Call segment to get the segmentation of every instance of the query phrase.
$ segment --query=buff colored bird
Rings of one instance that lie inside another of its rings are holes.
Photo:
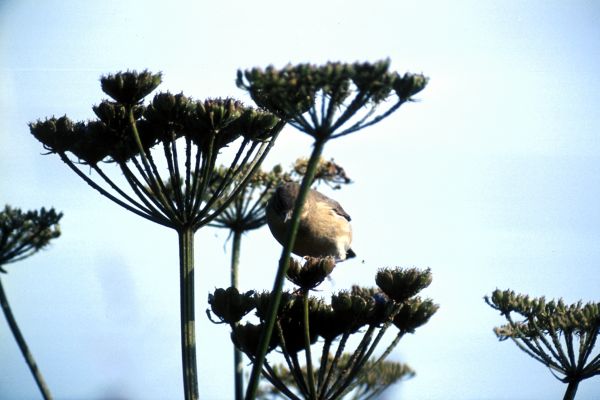
[[[292,252],[299,256],[322,257],[333,256],[337,262],[357,256],[351,248],[352,233],[350,223],[351,218],[338,202],[317,191],[310,189],[301,213],[300,222],[294,246]],[[267,222],[273,235],[278,242],[283,245],[287,235],[287,231],[291,223],[292,214],[300,187],[296,182],[289,182],[278,187],[269,202],[266,209]]]

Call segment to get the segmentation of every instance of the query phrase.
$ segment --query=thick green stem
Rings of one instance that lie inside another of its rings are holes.
[[[563,400],[574,400],[578,388],[579,382],[578,380],[574,380],[570,382],[569,381],[567,388],[567,389],[563,398]]]
[[[182,363],[185,400],[198,400],[198,384],[196,354],[195,321],[194,300],[194,274],[193,243],[194,233],[192,229],[188,227],[184,227],[178,231],[179,239],[180,271],[180,302]]]
[[[299,224],[301,210],[315,175],[319,159],[322,153],[326,140],[316,140],[314,144],[314,148],[307,165],[306,173],[302,181],[297,199],[292,215],[290,228],[282,253],[272,292],[272,300],[269,306],[268,317],[266,321],[259,345],[259,351],[255,360],[246,393],[246,400],[254,400],[255,398],[261,372],[277,315],[276,314],[280,303],[285,277],[289,264],[290,256],[295,240]]]
[[[13,315],[3,288],[1,280],[0,281],[0,304],[11,331],[20,349],[31,372],[38,387],[42,395],[45,400],[51,400],[52,396],[48,387],[30,351]]]
[[[244,393],[243,388],[243,359],[242,352],[233,345],[234,355],[234,371],[235,393],[235,400],[243,400]],[[238,271],[240,255],[241,242],[242,232],[238,230],[234,230],[233,234],[231,268],[231,286],[237,288],[238,286]]]

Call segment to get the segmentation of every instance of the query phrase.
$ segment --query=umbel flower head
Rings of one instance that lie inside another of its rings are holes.
[[[309,291],[323,278],[321,270],[327,270],[336,264],[327,259],[307,259],[304,266],[295,261],[288,273],[288,277],[302,289],[291,292],[283,292],[281,301],[278,305],[274,333],[269,342],[268,352],[277,349],[283,354],[287,368],[278,370],[265,361],[263,373],[267,380],[286,398],[314,398],[313,393],[321,393],[325,399],[337,399],[356,388],[363,390],[386,387],[392,381],[412,373],[408,368],[396,368],[382,362],[405,334],[412,333],[427,322],[439,307],[429,299],[423,300],[416,295],[431,282],[430,270],[421,271],[414,269],[381,269],[378,275],[392,277],[391,297],[380,288],[353,287],[348,291],[341,291],[332,295],[330,301],[309,295]],[[254,293],[255,314],[260,323],[231,324],[232,339],[237,348],[246,353],[254,363],[260,331],[267,323],[268,312],[275,296],[272,292]],[[379,358],[370,359],[387,329],[397,327],[396,337]],[[322,338],[323,347],[319,366],[312,366],[311,346]],[[298,359],[301,352],[305,353],[307,364],[301,369]],[[218,289],[219,293],[233,293],[235,298],[242,296],[230,289]],[[382,381],[368,371],[379,370]],[[213,309],[217,295],[216,291],[210,303]],[[353,351],[349,349],[350,343],[358,343]],[[350,356],[342,357],[343,351],[349,352]],[[225,302],[239,304],[238,300]],[[359,336],[351,341],[353,335]]]
[[[19,209],[6,205],[4,209],[0,211],[0,272],[5,274],[4,265],[22,260],[32,255],[48,245],[50,241],[60,236],[60,230],[58,225],[63,213],[58,213],[52,208],[48,210],[44,208],[37,210],[23,212]],[[43,398],[48,399],[52,398],[51,393],[17,323],[10,306],[6,293],[0,279],[0,308],[28,366]]]
[[[58,118],[53,117],[31,123],[30,130],[49,152],[58,154],[62,161],[89,185],[118,205],[152,222],[174,229],[179,237],[179,250],[182,361],[185,400],[197,399],[198,395],[195,343],[194,278],[193,236],[196,231],[216,218],[246,185],[266,156],[285,122],[268,111],[248,106],[233,98],[216,98],[196,100],[182,94],[158,93],[145,105],[145,99],[161,83],[161,75],[148,72],[125,71],[101,77],[101,88],[110,98],[92,108],[98,119],[82,122],[73,122],[65,116]],[[215,193],[209,189],[219,158],[225,151],[230,161],[219,191]],[[113,172],[104,170],[108,163]],[[218,201],[221,206],[213,208]],[[227,320],[235,316],[227,315]]]
[[[19,209],[6,205],[4,209],[0,213],[0,272],[7,273],[2,267],[7,264],[22,260],[30,256],[46,246],[51,240],[60,236],[60,229],[58,223],[62,217],[62,213],[58,213],[52,208],[48,210],[44,208],[37,210],[23,212]]]
[[[422,271],[415,268],[406,269],[398,268],[393,269],[381,269],[376,276],[376,282],[379,287],[387,296],[396,301],[402,302],[414,296],[419,292],[430,285],[433,278],[429,269]]]
[[[271,170],[267,171],[261,169],[254,173],[248,182],[238,194],[235,199],[226,206],[210,224],[210,226],[229,229],[235,232],[243,232],[260,228],[266,224],[265,207],[275,188],[281,183],[289,179],[289,174],[283,171],[280,165],[276,165]],[[228,168],[221,166],[216,169],[209,186],[209,190],[211,194],[220,194],[224,189],[224,183],[227,180]],[[220,209],[223,205],[222,201],[218,200],[212,205],[215,210]],[[234,182],[232,186],[237,188],[237,182]]]
[[[230,287],[226,289],[216,289],[213,295],[209,293],[208,302],[211,307],[212,312],[220,319],[222,323],[234,324],[238,322],[249,312],[255,308],[254,297],[254,291],[249,291],[245,293],[240,293],[236,287]],[[210,314],[209,315],[209,319],[211,319]]]
[[[317,166],[314,178],[314,183],[319,184],[324,183],[334,189],[340,189],[342,184],[350,184],[352,181],[342,166],[336,163],[333,159],[329,160],[326,160],[320,156]],[[293,171],[292,175],[297,176],[299,179],[307,174],[308,158],[298,158],[293,166]]]
[[[116,102],[124,105],[131,106],[139,103],[149,94],[158,87],[162,80],[161,73],[154,74],[145,69],[143,72],[129,71],[103,76],[100,80],[102,90]]]
[[[407,73],[403,75],[389,71],[389,60],[372,63],[350,63],[330,62],[320,66],[308,64],[288,65],[280,69],[270,66],[265,69],[257,68],[238,72],[237,86],[246,90],[257,104],[285,120],[298,129],[320,140],[325,140],[346,135],[378,122],[389,115],[419,92],[426,86],[428,79],[422,75]],[[385,101],[389,101],[393,104],[380,114],[375,113],[376,106]]]
[[[566,304],[562,299],[548,301],[543,297],[534,298],[527,295],[518,294],[511,290],[502,290],[496,289],[491,296],[485,296],[484,299],[488,305],[497,310],[507,319],[508,323],[493,329],[499,340],[511,339],[520,349],[533,358],[548,367],[556,378],[569,385],[564,399],[573,399],[578,383],[583,380],[600,374],[600,354],[593,352],[600,329],[600,303],[582,303]]]
[[[332,257],[319,258],[309,257],[305,257],[303,264],[294,259],[290,260],[290,264],[286,275],[289,280],[298,286],[303,290],[312,290],[322,283],[326,277],[330,275],[336,265],[335,259]]]
[[[224,208],[245,185],[256,171],[283,125],[280,119],[267,111],[250,107],[233,98],[220,98],[195,100],[184,95],[158,92],[146,106],[143,100],[161,83],[161,74],[154,74],[146,70],[141,72],[129,71],[106,75],[101,78],[102,89],[112,99],[101,102],[92,108],[98,119],[76,123],[65,116],[47,118],[30,124],[30,131],[50,153],[57,153],[65,163],[89,184],[105,196],[129,210],[152,221],[177,229],[190,225],[194,231],[219,215],[212,205],[218,201]],[[234,145],[240,139],[234,161],[223,175],[222,190],[212,197],[208,187],[215,173],[217,158],[223,148]],[[102,168],[102,163],[115,163],[131,190],[119,186]],[[161,173],[156,153],[163,153],[167,173]],[[78,168],[77,164],[89,165],[97,178]]]

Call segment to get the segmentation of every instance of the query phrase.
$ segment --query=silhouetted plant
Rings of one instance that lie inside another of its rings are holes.
[[[534,359],[544,364],[557,379],[567,384],[564,400],[574,400],[579,383],[584,380],[600,374],[600,354],[592,355],[600,329],[600,303],[585,303],[565,304],[563,299],[548,301],[543,297],[531,298],[526,295],[517,294],[510,290],[495,290],[490,297],[485,296],[486,303],[501,313],[509,323],[493,329],[499,340],[510,339],[523,351]]]
[[[39,210],[23,212],[21,210],[5,206],[4,210],[0,212],[0,273],[6,273],[4,266],[24,259],[34,254],[48,245],[51,240],[61,236],[58,224],[63,213],[56,213],[54,209],[47,210],[43,207]],[[50,391],[20,330],[10,306],[0,278],[0,305],[12,333],[21,351],[39,389],[44,399],[52,399]]]
[[[161,75],[148,72],[127,71],[103,76],[101,80],[102,89],[113,100],[105,100],[92,108],[98,119],[85,122],[73,122],[66,117],[50,118],[30,124],[30,131],[50,153],[56,153],[81,178],[100,193],[126,209],[144,218],[177,231],[179,239],[182,361],[185,399],[198,398],[195,333],[193,237],[195,232],[215,219],[241,191],[263,160],[285,122],[269,112],[247,106],[231,98],[220,99],[194,100],[181,94],[159,93],[145,106],[144,100],[161,82]],[[223,173],[219,188],[208,190],[216,169],[218,156],[225,147],[238,148]],[[112,177],[103,168],[110,164],[116,175]],[[213,207],[219,201],[220,207]]]
[[[101,78],[102,90],[112,98],[92,108],[98,119],[85,122],[73,122],[65,116],[48,118],[30,124],[30,131],[50,153],[55,153],[81,178],[100,193],[126,209],[150,221],[175,229],[179,236],[181,332],[184,391],[186,400],[198,398],[195,339],[193,236],[197,229],[214,221],[251,179],[284,125],[289,123],[315,138],[315,146],[309,159],[294,212],[288,241],[284,247],[273,289],[273,298],[248,388],[248,398],[254,398],[262,365],[275,323],[276,313],[302,206],[308,190],[315,177],[317,163],[327,141],[359,130],[382,120],[426,86],[427,79],[421,75],[388,73],[389,61],[374,63],[329,63],[323,66],[301,65],[280,69],[238,71],[237,85],[247,91],[260,108],[247,107],[233,99],[193,100],[181,94],[159,93],[145,106],[144,100],[161,82],[160,74],[130,71],[108,75]],[[235,144],[239,144],[217,188],[213,186],[218,156],[225,147]],[[115,176],[103,171],[106,164],[112,164]],[[387,105],[383,111],[376,112],[382,104]]]
[[[314,148],[306,166],[306,170],[292,215],[288,237],[284,245],[272,291],[273,299],[255,360],[247,392],[247,399],[253,399],[257,390],[259,378],[276,320],[276,311],[281,300],[283,285],[298,227],[301,209],[314,178],[318,161],[328,140],[356,132],[380,121],[395,111],[426,86],[428,78],[418,74],[400,74],[389,71],[389,60],[373,63],[337,63],[331,62],[321,66],[307,64],[289,65],[279,70],[269,65],[265,70],[258,68],[238,72],[237,85],[248,92],[257,105],[270,111],[296,128],[314,138]],[[378,112],[382,105],[384,110]]]
[[[416,374],[408,365],[401,363],[383,360],[376,363],[372,360],[368,360],[364,366],[364,373],[358,376],[356,387],[348,395],[350,400],[367,400],[376,398],[384,391],[392,385],[400,381],[410,379]],[[288,388],[293,388],[293,393],[299,393],[299,390],[295,387],[296,383],[290,370],[284,364],[278,364],[273,367],[274,372]],[[257,398],[263,400],[285,398],[275,386],[271,385],[260,385]],[[352,355],[348,353],[343,353],[338,364],[338,368],[345,369]],[[306,374],[306,368],[302,367],[302,372],[305,377]]]
[[[292,292],[283,292],[282,299],[277,308],[276,333],[270,338],[268,350],[279,349],[285,360],[285,369],[277,371],[267,360],[263,365],[262,375],[284,396],[290,399],[340,399],[354,390],[362,393],[369,371],[384,360],[405,334],[413,332],[428,321],[438,308],[430,299],[423,300],[415,295],[432,283],[429,270],[421,271],[414,269],[381,269],[376,276],[377,288],[363,288],[356,286],[349,291],[343,291],[333,294],[329,303],[320,298],[308,295],[335,269],[335,260],[330,257],[321,259],[306,257],[303,264],[293,259],[286,277],[299,288]],[[257,355],[260,351],[260,338],[275,297],[273,292],[256,293],[252,291],[240,293],[234,288],[216,290],[209,298],[210,309],[217,319],[211,318],[212,322],[229,324],[233,343],[255,363]],[[379,357],[370,358],[386,332],[393,327],[397,329],[396,336]],[[320,338],[323,342],[319,366],[313,366],[312,347]],[[241,319],[253,310],[258,320],[258,324],[247,321],[242,324]],[[349,340],[353,335],[360,339],[354,350],[348,351]],[[305,367],[301,366],[299,354],[304,351]],[[288,383],[291,376],[293,384]]]
[[[229,204],[208,226],[219,228],[228,229],[232,238],[231,273],[231,286],[237,288],[239,263],[242,235],[247,232],[261,227],[266,224],[266,217],[265,208],[268,201],[278,186],[284,182],[294,180],[299,180],[305,175],[307,160],[301,157],[295,162],[290,171],[284,172],[280,165],[277,165],[267,172],[260,170],[253,175],[248,183]],[[331,160],[320,159],[315,176],[315,182],[327,184],[338,189],[342,183],[347,184],[351,182],[343,168]],[[241,353],[234,345],[234,364],[235,400],[243,399],[243,362]],[[217,190],[221,185],[227,171],[225,167],[219,167],[213,176],[209,190]],[[221,206],[221,201],[217,200],[213,207],[217,208]]]

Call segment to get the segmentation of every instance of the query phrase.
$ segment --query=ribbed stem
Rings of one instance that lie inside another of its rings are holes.
[[[315,140],[314,147],[311,156],[308,162],[305,175],[302,181],[294,209],[292,215],[290,227],[286,241],[284,245],[272,291],[272,300],[269,306],[268,317],[266,321],[259,345],[259,351],[253,364],[253,367],[246,393],[246,400],[254,400],[255,398],[261,372],[276,319],[276,312],[280,304],[285,276],[289,265],[290,256],[295,240],[299,224],[301,210],[315,175],[319,159],[323,150],[326,140]]]
[[[45,400],[51,400],[52,396],[48,387],[30,351],[13,315],[0,279],[0,304],[6,319],[13,335],[21,351],[39,389],[42,395]]]
[[[179,239],[180,271],[180,302],[182,363],[185,400],[198,400],[198,384],[196,354],[195,320],[194,299],[194,274],[193,241],[194,233],[191,228],[183,228],[178,231]]]
[[[233,345],[234,355],[234,366],[235,400],[243,400],[244,396],[243,385],[243,361],[242,352]],[[240,254],[242,232],[238,230],[234,230],[233,234],[231,268],[231,286],[238,288],[238,273]]]

